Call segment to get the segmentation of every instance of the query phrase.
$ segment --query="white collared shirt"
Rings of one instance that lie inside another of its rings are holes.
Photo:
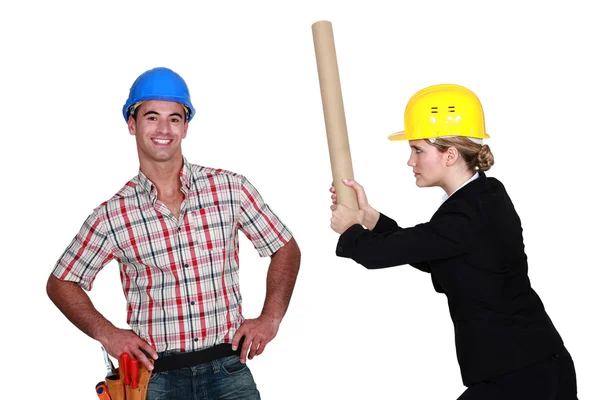
[[[450,195],[447,195],[445,192],[444,195],[442,197],[442,204],[452,195],[457,191],[469,183],[478,178],[479,178],[479,173],[476,171],[474,175],[469,179],[466,181],[459,187]]]

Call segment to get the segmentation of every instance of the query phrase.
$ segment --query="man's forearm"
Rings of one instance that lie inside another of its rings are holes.
[[[76,327],[89,336],[102,342],[106,339],[107,332],[113,329],[116,329],[114,325],[100,314],[93,305],[89,297],[79,285],[73,282],[62,281],[51,275],[47,283],[47,293],[51,300],[59,309]]]
[[[265,303],[261,315],[270,317],[281,321],[288,307],[295,284],[300,265],[300,251],[294,237],[286,245],[281,248],[271,257],[271,261],[267,275],[267,285]]]

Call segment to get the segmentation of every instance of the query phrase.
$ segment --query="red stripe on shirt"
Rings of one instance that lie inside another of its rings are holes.
[[[248,192],[246,188],[242,187],[243,192],[244,192],[253,205],[256,211],[260,213],[260,214],[267,222],[272,231],[276,233],[278,238],[281,242],[286,243],[286,241],[283,237],[281,232],[278,230],[276,228],[272,221],[264,213],[257,205],[255,199],[250,192]]]
[[[201,208],[199,211],[201,218],[203,227],[204,235],[206,239],[206,243],[208,250],[212,250],[213,246],[212,241],[209,230],[209,226],[208,221],[206,216],[206,212],[205,208]]]
[[[213,199],[214,205],[218,206],[219,204],[219,199],[217,191],[217,188],[215,184],[213,175],[209,173],[207,176],[210,183],[212,197]]]

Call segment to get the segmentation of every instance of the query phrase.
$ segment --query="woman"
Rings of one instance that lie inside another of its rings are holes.
[[[520,220],[502,183],[484,174],[495,163],[490,148],[481,141],[487,137],[482,107],[474,93],[458,85],[437,85],[420,90],[410,99],[405,112],[405,131],[391,135],[390,140],[408,140],[412,151],[407,165],[412,167],[418,187],[440,186],[445,192],[444,201],[429,222],[409,228],[401,228],[391,219],[372,208],[369,204],[363,188],[356,181],[344,180],[345,184],[353,188],[357,195],[360,210],[353,210],[338,204],[335,189],[331,188],[333,202],[331,226],[340,236],[336,252],[338,256],[350,258],[370,269],[375,269],[407,264],[431,274],[435,290],[447,296],[455,331],[455,342],[463,382],[468,388],[459,399],[529,399],[576,400],[576,380],[573,362],[536,292],[530,286]]]

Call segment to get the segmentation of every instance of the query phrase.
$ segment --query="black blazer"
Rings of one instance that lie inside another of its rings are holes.
[[[400,228],[394,221],[382,214],[373,230],[369,231],[358,225],[353,225],[340,236],[336,252],[337,256],[350,258],[370,269],[375,269],[407,264],[430,273],[435,290],[447,296],[451,316],[454,326],[457,355],[463,381],[466,386],[495,377],[551,356],[562,348],[562,340],[549,318],[539,297],[529,284],[527,259],[523,243],[521,222],[503,185],[496,178],[488,178],[480,171],[480,177],[461,188],[442,204],[429,222],[410,228]]]

